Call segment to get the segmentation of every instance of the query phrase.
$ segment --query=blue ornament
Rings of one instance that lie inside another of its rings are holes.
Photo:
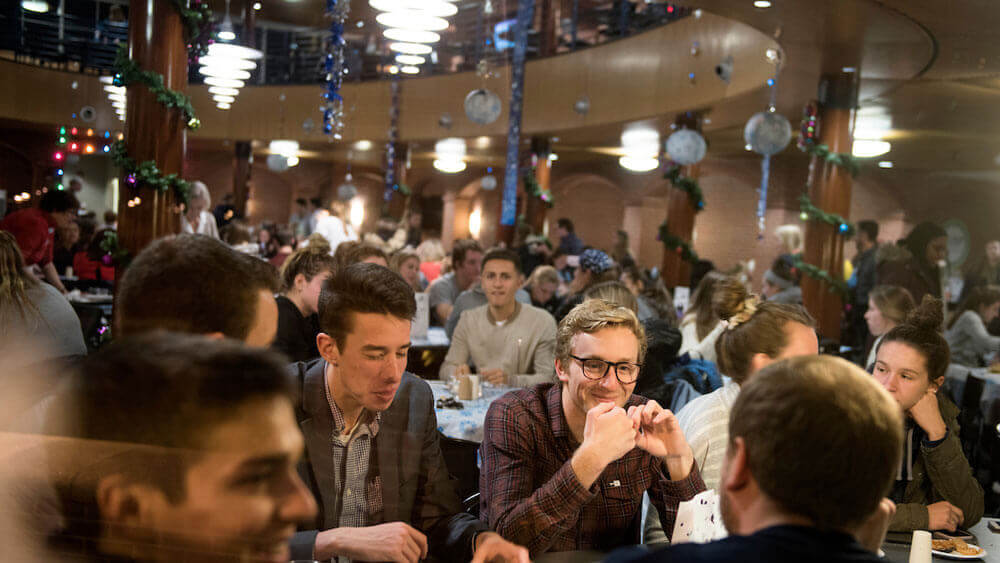
[[[839,229],[841,233],[847,233],[849,229],[848,225],[844,223],[839,224]]]

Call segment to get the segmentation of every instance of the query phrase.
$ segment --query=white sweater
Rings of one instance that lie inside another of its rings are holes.
[[[517,303],[514,316],[499,326],[491,317],[488,304],[462,312],[452,337],[450,348],[440,370],[440,378],[447,380],[459,365],[473,363],[479,372],[491,369],[501,369],[509,376],[508,385],[523,387],[555,381],[555,356],[556,324],[554,319],[547,311],[527,304]]]
[[[683,407],[677,415],[678,422],[691,448],[707,489],[720,489],[721,471],[729,438],[729,417],[730,411],[739,394],[740,386],[734,382],[730,382],[719,389],[695,399]]]
[[[961,314],[952,327],[946,331],[945,335],[951,350],[952,362],[966,366],[977,367],[981,365],[983,356],[991,352],[1000,352],[1000,338],[989,334],[979,314],[970,309]]]
[[[717,359],[715,347],[716,342],[721,334],[725,330],[726,325],[723,321],[719,321],[715,328],[703,339],[699,341],[697,337],[697,324],[693,315],[688,315],[683,319],[681,324],[682,344],[680,349],[678,355],[689,353],[692,359],[700,359],[711,362],[716,363]]]

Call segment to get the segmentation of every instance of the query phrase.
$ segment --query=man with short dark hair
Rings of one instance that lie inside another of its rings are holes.
[[[119,282],[114,325],[121,336],[156,330],[164,330],[236,338],[251,346],[268,347],[276,334],[278,314],[274,294],[278,290],[276,269],[265,261],[237,252],[220,241],[203,235],[182,234],[161,238],[152,243],[136,256]]]
[[[38,208],[28,208],[11,213],[0,222],[0,230],[8,231],[14,236],[24,258],[26,266],[39,268],[46,281],[63,293],[67,292],[53,263],[54,242],[55,230],[68,227],[73,221],[81,204],[71,191],[51,190],[42,195]]]
[[[730,415],[729,442],[721,485],[721,515],[731,537],[707,544],[679,544],[637,559],[645,563],[679,561],[696,563],[703,562],[881,562],[876,552],[883,539],[895,507],[885,497],[895,479],[903,445],[902,414],[894,399],[867,374],[851,363],[831,356],[807,356],[783,360],[761,370],[742,389]]]
[[[471,366],[475,366],[484,381],[492,384],[525,387],[539,383],[554,381],[554,355],[556,328],[555,319],[546,311],[516,300],[515,296],[523,281],[519,258],[515,251],[507,249],[494,249],[485,254],[482,264],[481,286],[488,304],[462,312],[454,332],[449,350],[440,370],[441,379],[471,373]]]
[[[444,326],[448,319],[459,295],[464,291],[470,288],[479,278],[483,253],[482,248],[473,238],[455,241],[451,254],[452,262],[452,271],[439,277],[428,288],[430,310],[432,323],[436,326]]]
[[[563,251],[566,255],[575,256],[580,255],[584,249],[584,245],[581,239],[575,233],[575,228],[573,222],[568,218],[564,217],[557,220],[556,236],[559,238],[560,242],[557,250]]]
[[[487,526],[462,510],[449,478],[439,444],[432,394],[427,383],[405,371],[410,341],[410,324],[417,307],[411,287],[397,274],[379,265],[358,263],[337,272],[323,287],[318,308],[322,333],[316,338],[322,359],[292,366],[301,399],[297,414],[306,442],[307,455],[299,470],[319,502],[319,513],[311,529],[297,533],[292,542],[292,559],[384,561],[416,562],[429,556],[448,561],[527,561],[527,552],[489,531]]]
[[[482,517],[506,539],[526,545],[533,556],[550,551],[603,550],[639,543],[642,496],[646,492],[663,519],[665,529],[672,530],[678,504],[705,489],[692,453],[673,414],[656,403],[632,394],[646,350],[645,330],[631,310],[594,298],[574,308],[558,326],[555,369],[559,381],[510,392],[492,403],[485,419],[480,482]]]
[[[291,386],[279,356],[231,341],[159,332],[123,339],[87,359],[51,412],[49,431],[75,440],[55,442],[50,450],[53,480],[66,511],[65,528],[54,538],[55,549],[96,561],[289,561],[288,541],[299,523],[315,516],[316,504],[295,470],[304,446],[294,416]]]

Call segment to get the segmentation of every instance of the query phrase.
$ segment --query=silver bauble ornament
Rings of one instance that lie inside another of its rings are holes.
[[[481,187],[483,190],[490,191],[495,190],[498,184],[496,177],[491,175],[487,175],[482,178],[480,182]]]
[[[747,145],[756,153],[767,156],[779,153],[789,144],[792,134],[791,126],[788,120],[780,114],[769,111],[755,113],[748,121],[744,130],[744,139]]]
[[[449,113],[445,113],[440,116],[438,123],[441,128],[450,129],[453,123],[452,118]]]
[[[494,93],[485,89],[477,89],[470,92],[465,99],[464,104],[465,112],[469,119],[478,124],[485,125],[493,122],[497,120],[501,113],[501,102],[498,96]]]
[[[285,156],[278,154],[271,154],[267,156],[266,164],[269,170],[276,172],[285,172],[288,168],[288,162]]]
[[[689,165],[694,164],[702,160],[706,154],[707,146],[705,141],[701,134],[696,131],[688,129],[680,129],[671,134],[666,143],[666,150],[672,160],[682,165]]]
[[[585,115],[589,112],[590,106],[590,99],[586,96],[581,96],[574,104],[574,111],[581,115]]]

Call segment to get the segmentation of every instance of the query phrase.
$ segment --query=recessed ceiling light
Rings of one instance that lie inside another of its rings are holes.
[[[891,161],[880,161],[877,165],[881,168],[889,169],[893,168],[893,162]]]
[[[857,67],[850,66],[846,66],[842,68],[842,72],[847,73],[855,73],[857,69],[855,68]]]
[[[772,2],[768,0],[755,0],[753,3],[754,7],[760,9],[771,8]]]
[[[25,10],[38,13],[45,13],[49,11],[49,6],[48,2],[40,0],[23,0],[21,3],[22,8]]]
[[[366,151],[371,149],[373,145],[370,140],[361,140],[355,143],[355,148],[359,150]]]
[[[262,6],[261,2],[255,2],[253,5],[253,10],[258,11],[262,10]]]

